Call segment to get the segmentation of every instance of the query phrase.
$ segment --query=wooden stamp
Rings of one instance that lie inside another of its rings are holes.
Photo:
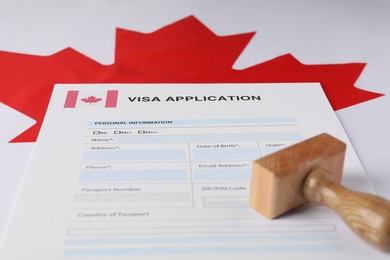
[[[329,207],[336,211],[350,227],[354,231],[368,242],[386,251],[390,251],[390,203],[382,198],[365,193],[352,191],[340,185],[346,148],[346,144],[329,135],[324,133],[257,160],[253,164],[250,200],[250,206],[268,218],[275,218],[288,211],[308,202],[320,203]]]

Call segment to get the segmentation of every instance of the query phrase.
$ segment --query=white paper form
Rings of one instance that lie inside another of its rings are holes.
[[[318,83],[291,84],[150,84],[56,85],[13,216],[1,253],[1,259],[197,259],[236,259],[240,257],[275,259],[331,259],[365,259],[370,255],[382,260],[389,256],[372,249],[348,230],[340,219],[324,207],[307,205],[275,220],[268,220],[248,207],[252,161],[276,150],[326,131],[348,144],[343,183],[348,186],[363,191],[371,191],[370,185],[348,139]]]

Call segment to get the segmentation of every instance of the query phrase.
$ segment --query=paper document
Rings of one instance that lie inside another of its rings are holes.
[[[347,152],[343,181],[345,185],[358,190],[372,192],[369,182],[347,137],[329,104],[319,84],[313,83],[285,84],[120,84],[56,85],[47,112],[0,254],[0,258],[5,260],[28,259],[211,259],[324,259],[367,259],[368,255],[383,260],[389,256],[371,248],[352,233],[338,217],[324,206],[305,205],[275,220],[267,220],[249,207],[251,165],[253,160],[318,134],[326,132],[346,142]]]

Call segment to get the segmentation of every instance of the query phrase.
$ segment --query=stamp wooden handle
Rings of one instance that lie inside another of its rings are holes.
[[[386,251],[390,251],[390,203],[384,199],[376,196],[364,193],[352,191],[342,186],[332,179],[331,175],[322,169],[318,169],[311,172],[305,179],[303,187],[303,195],[308,201],[323,204],[335,210],[343,219],[347,224],[353,230],[362,238],[379,248]]]

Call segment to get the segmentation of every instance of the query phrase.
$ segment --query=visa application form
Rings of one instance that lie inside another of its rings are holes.
[[[354,235],[337,216],[322,206],[306,205],[275,220],[267,220],[249,207],[251,168],[252,161],[280,149],[326,131],[347,143],[347,153],[342,184],[361,191],[372,192],[369,182],[348,138],[326,98],[320,85],[316,83],[281,84],[118,84],[56,85],[5,237],[0,256],[3,260],[30,259],[200,259],[261,259],[366,259],[370,257],[383,260],[389,256],[371,248]]]

